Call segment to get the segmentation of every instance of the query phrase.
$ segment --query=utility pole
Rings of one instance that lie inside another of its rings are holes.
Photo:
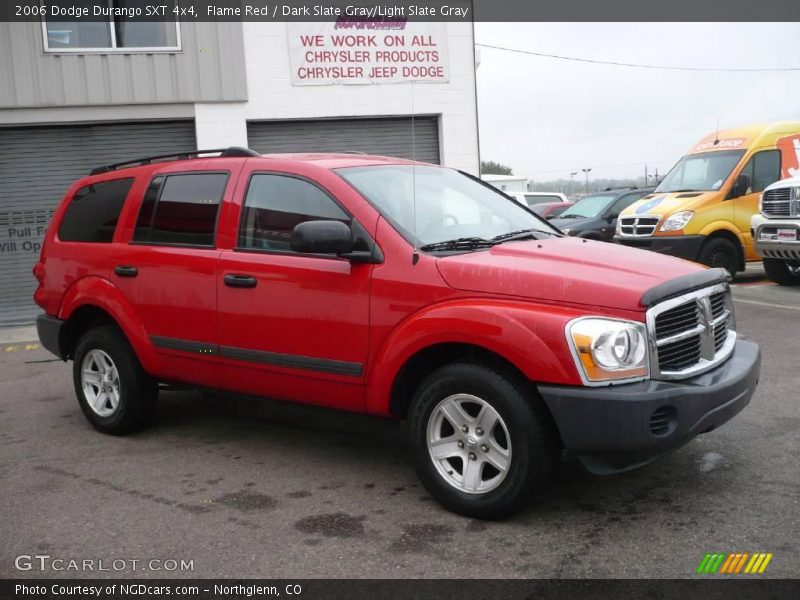
[[[649,165],[645,164],[645,169],[644,186],[646,187],[648,184],[649,179],[648,170],[648,166]]]
[[[592,169],[590,168],[583,168],[582,171],[585,175],[585,191],[587,195],[589,192],[589,185],[588,181],[589,175]]]
[[[568,195],[572,195],[574,192],[573,193],[574,188],[573,184],[574,178],[577,174],[577,171],[572,171],[574,172],[570,172],[570,176],[569,193]]]

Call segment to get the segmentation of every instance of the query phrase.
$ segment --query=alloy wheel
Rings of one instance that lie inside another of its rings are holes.
[[[509,432],[500,414],[486,400],[470,394],[454,394],[442,400],[432,411],[428,421],[427,440],[430,457],[438,472],[446,482],[460,491],[470,494],[484,494],[496,488],[505,480],[511,464],[512,450]]]

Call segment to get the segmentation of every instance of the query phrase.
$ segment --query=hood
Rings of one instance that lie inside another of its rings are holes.
[[[648,289],[672,279],[704,270],[700,265],[672,257],[620,245],[568,237],[537,241],[509,242],[487,250],[439,258],[436,265],[447,285],[459,290],[508,295],[559,303],[585,304],[632,311],[642,310],[641,297]]]
[[[657,215],[661,217],[665,217],[677,212],[685,210],[693,210],[711,198],[719,198],[720,191],[712,191],[710,192],[690,192],[652,193],[637,201],[621,212],[620,217],[627,217],[641,215]]]

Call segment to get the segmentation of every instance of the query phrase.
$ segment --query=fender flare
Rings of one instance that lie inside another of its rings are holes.
[[[112,282],[102,277],[93,275],[81,278],[70,285],[63,295],[57,317],[65,321],[80,308],[86,306],[94,306],[104,311],[110,315],[126,336],[144,369],[149,372],[157,372],[157,355],[138,314],[134,306]]]
[[[716,232],[723,230],[731,233],[741,242],[742,238],[742,234],[731,222],[719,220],[707,224],[698,232],[699,234],[707,237],[712,235]]]
[[[564,356],[570,354],[563,333],[565,323],[574,316],[568,309],[547,305],[537,305],[535,309],[529,302],[461,299],[426,307],[408,317],[393,329],[373,356],[367,374],[367,389],[366,410],[370,413],[389,415],[390,398],[393,386],[401,370],[415,354],[434,345],[451,343],[466,344],[480,347],[501,357],[514,366],[530,380],[555,383],[574,384],[580,380],[572,360],[565,365]],[[557,332],[564,341],[561,357],[532,328],[523,324],[522,313],[530,323],[532,315],[536,315],[537,324],[542,323],[542,331]]]

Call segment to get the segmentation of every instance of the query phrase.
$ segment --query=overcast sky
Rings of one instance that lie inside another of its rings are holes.
[[[539,181],[569,177],[569,172],[591,167],[591,176],[606,177],[642,176],[645,163],[663,173],[701,137],[715,129],[718,117],[721,128],[765,121],[800,119],[800,71],[764,73],[677,72],[579,63],[479,48],[481,63],[477,71],[481,158],[510,165],[516,173]],[[676,66],[723,68],[800,67],[800,24],[731,24],[475,23],[475,42],[542,52],[611,61]]]

